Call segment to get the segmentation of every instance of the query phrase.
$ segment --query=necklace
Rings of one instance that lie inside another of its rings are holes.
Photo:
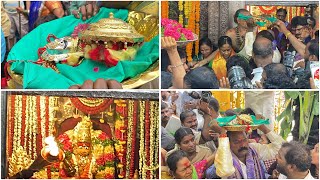
[[[236,39],[237,47],[239,47],[239,48],[234,50],[237,52],[241,51],[244,46],[244,39],[246,39],[242,36],[240,36],[240,34],[238,26],[234,29],[236,29]]]

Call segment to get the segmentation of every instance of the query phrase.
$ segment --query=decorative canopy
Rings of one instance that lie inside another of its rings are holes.
[[[114,18],[113,13],[109,13],[109,18],[106,18],[102,19],[96,23],[91,24],[88,29],[84,31],[79,34],[79,38],[84,41],[88,42],[95,41],[102,41],[106,42],[110,41],[117,42],[128,42],[132,43],[143,42],[144,40],[144,36],[143,36],[136,31],[131,25],[120,19],[116,18]]]

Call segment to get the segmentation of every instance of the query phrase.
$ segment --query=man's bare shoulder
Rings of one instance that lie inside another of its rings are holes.
[[[228,30],[227,31],[225,35],[231,37],[235,36],[236,33],[235,28],[232,28]]]

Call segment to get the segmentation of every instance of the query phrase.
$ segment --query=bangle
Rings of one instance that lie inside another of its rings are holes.
[[[293,33],[289,32],[285,34],[285,35],[287,39],[289,35]]]
[[[182,63],[178,65],[168,65],[172,68],[174,68],[184,65],[184,63]]]

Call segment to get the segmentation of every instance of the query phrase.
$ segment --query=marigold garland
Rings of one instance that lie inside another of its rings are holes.
[[[164,18],[168,18],[169,16],[169,2],[166,0],[162,1],[161,2],[161,17]]]
[[[21,96],[22,98],[22,110],[21,114],[22,112],[21,123],[21,136],[20,143],[21,141],[20,145],[26,148],[26,143],[23,142],[28,142],[29,138],[28,140],[27,132],[28,126],[26,130],[25,124],[26,126],[26,121],[27,123],[30,122],[25,120],[28,120],[29,116],[27,117],[26,118],[26,113],[27,109],[29,106],[29,104],[26,104],[27,98],[26,96]]]
[[[52,133],[54,125],[54,120],[55,108],[54,110],[55,106],[55,97],[49,97],[49,132],[50,134],[48,135],[53,135],[50,133]]]
[[[37,122],[37,112],[36,105],[37,107],[37,103],[36,99],[37,100],[35,96],[32,96],[32,100],[33,104],[32,109],[33,117],[32,115],[33,119],[32,120],[34,125],[32,126],[33,130],[32,128],[33,136],[33,159],[36,159],[37,155],[37,149],[39,149],[38,145],[37,147],[37,143],[39,140],[38,141],[37,136],[38,132],[37,134],[39,124]]]
[[[179,0],[178,4],[179,14],[179,23],[183,25],[184,24],[183,15],[183,1],[181,0]]]
[[[41,135],[42,137],[41,142],[43,148],[45,145],[44,139],[47,137],[46,134],[46,122],[45,124],[46,120],[46,98],[45,96],[41,96],[40,99],[40,105],[41,113],[40,111],[41,121]]]
[[[41,117],[40,104],[40,96],[36,96],[36,105],[37,121],[38,131],[36,139],[37,139],[36,143],[37,149],[36,153],[39,154],[40,154],[41,150],[43,146],[42,145],[42,136],[41,131],[42,133]]]
[[[155,105],[153,109],[154,111],[153,115],[155,130],[154,146],[155,152],[153,157],[155,157],[154,162],[154,167],[159,167],[159,146],[159,139],[160,139],[159,135],[160,125],[159,127],[160,122],[159,115],[159,101],[155,101],[154,104]],[[155,170],[156,178],[159,179],[159,172],[158,174]],[[159,168],[154,168],[154,170],[158,169]]]
[[[45,121],[46,126],[45,127],[46,136],[44,137],[48,137],[49,135],[49,98],[50,97],[46,96],[45,107],[46,108]]]
[[[146,155],[144,164],[148,167],[150,166],[150,113],[149,115],[150,106],[149,101],[146,101],[145,104],[145,147]],[[150,179],[150,170],[146,171],[146,178],[149,179]]]
[[[265,13],[266,14],[270,14],[276,11],[277,7],[278,6],[258,6],[261,12]]]
[[[116,138],[115,144],[116,154],[119,160],[118,166],[119,172],[118,177],[122,179],[126,177],[126,162],[127,164],[126,157],[126,153],[127,135],[128,129],[132,127],[128,127],[128,123],[127,118],[128,120],[127,113],[127,101],[125,100],[113,100],[116,105],[116,111],[115,130],[115,140]]]
[[[188,18],[189,16],[188,22],[188,26],[187,26],[189,30],[191,30],[194,34],[195,32],[195,13],[192,12],[195,12],[195,3],[193,2],[187,2],[190,4],[189,8],[190,8],[187,12],[190,10],[191,10],[189,13]],[[186,47],[187,57],[187,61],[190,62],[192,61],[192,55],[193,47],[194,43],[192,42],[190,42]]]
[[[134,115],[133,112],[134,101],[133,100],[129,100],[128,105],[128,115],[127,138],[127,152],[131,152],[132,151],[131,147],[132,148],[131,144],[132,136],[133,118]],[[131,155],[130,153],[126,153],[126,171],[125,175],[126,179],[130,179],[130,171]]]
[[[15,97],[17,96],[13,95],[11,97],[11,107],[10,111],[12,112],[10,112],[11,116],[10,114],[9,125],[10,123],[9,130],[9,135],[10,135],[8,139],[8,150],[10,150],[6,152],[9,152],[9,157],[11,157],[14,146],[13,145],[14,132],[15,118],[15,107],[16,109],[15,102]]]
[[[199,35],[197,36],[200,37],[200,1],[195,1],[195,21],[196,25],[195,30],[195,34]],[[198,55],[199,53],[199,39],[195,42],[195,55]]]
[[[132,178],[134,177],[135,169],[135,155],[137,151],[136,152],[136,147],[137,131],[137,115],[138,105],[138,101],[136,100],[134,101],[133,114],[133,119],[132,136],[132,140],[131,138],[132,143],[132,147],[133,147],[130,154],[131,154],[130,171],[130,177]]]
[[[140,138],[139,155],[139,178],[142,179],[146,179],[146,174],[144,166],[145,152],[145,146],[144,148],[145,142],[145,134],[144,125],[145,107],[145,103],[144,101],[140,101],[140,107],[139,105],[140,115],[139,114],[140,122]]]

